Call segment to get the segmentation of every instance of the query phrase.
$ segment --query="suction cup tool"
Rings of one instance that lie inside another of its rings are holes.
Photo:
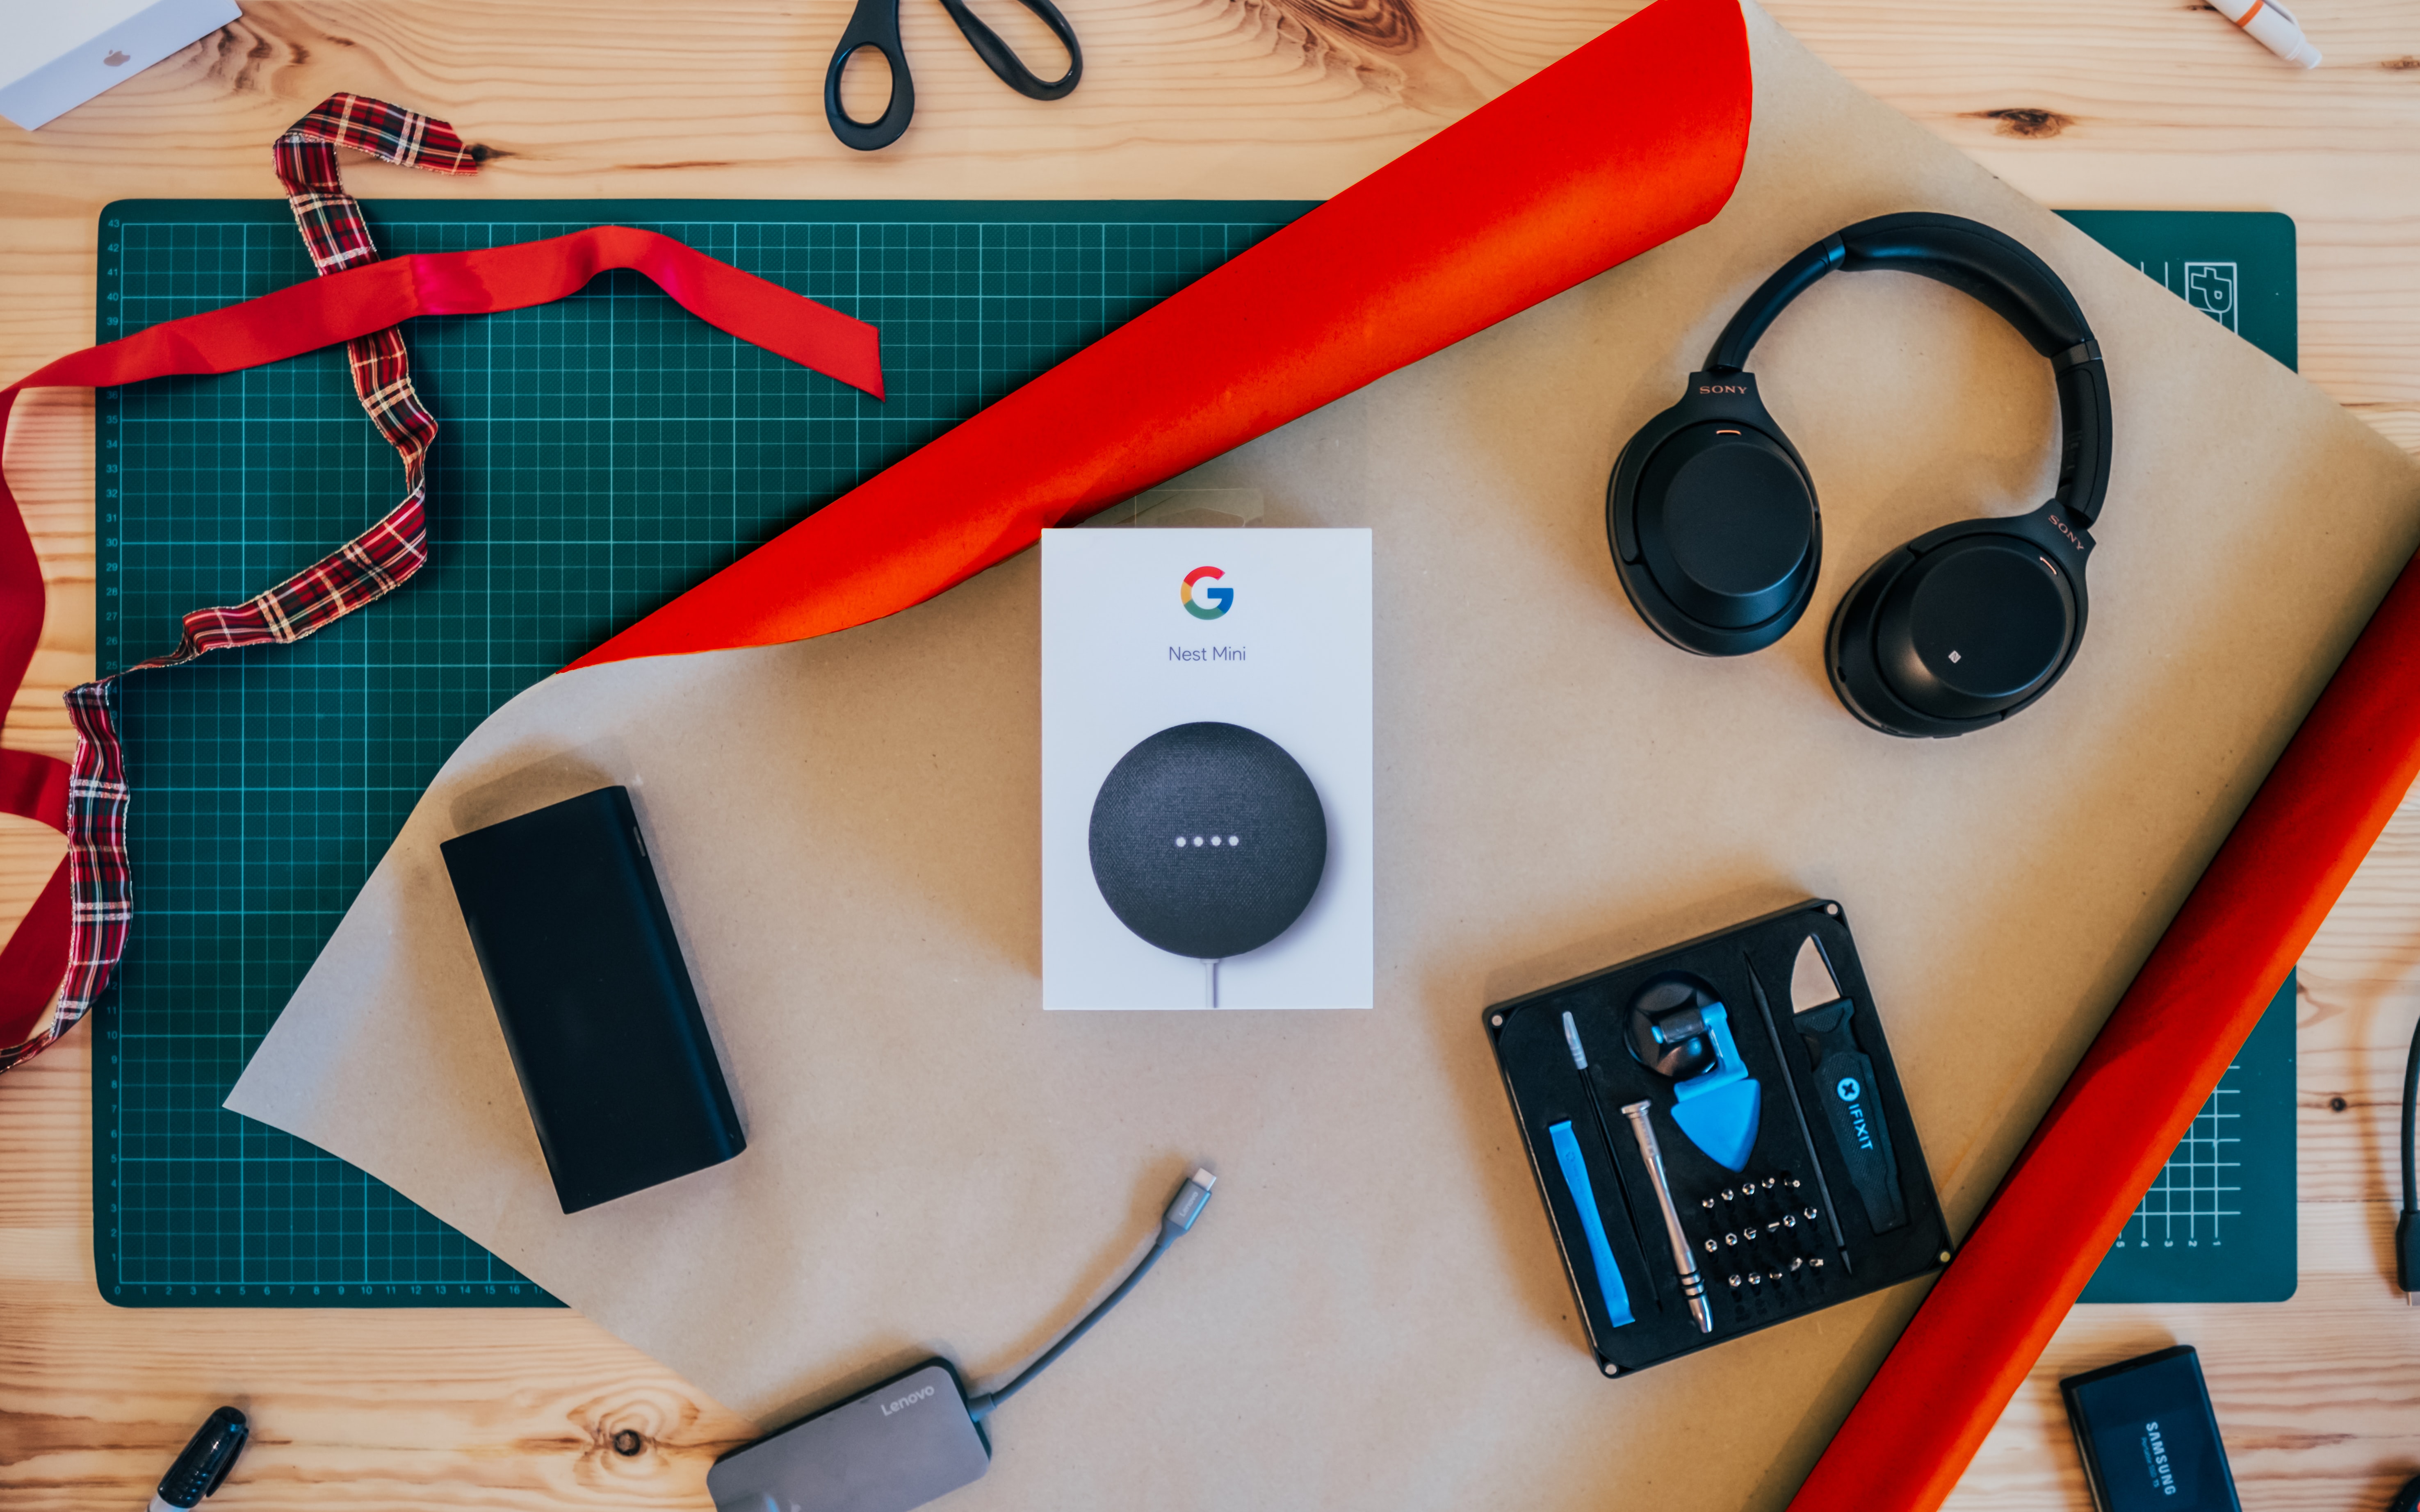
[[[1729,1170],[1744,1170],[1753,1150],[1761,1119],[1761,1085],[1749,1077],[1729,1026],[1727,1010],[1708,984],[1685,974],[1674,974],[1652,980],[1635,996],[1630,1007],[1628,1042],[1632,1055],[1643,1064],[1676,1082],[1673,1121],[1703,1153]]]

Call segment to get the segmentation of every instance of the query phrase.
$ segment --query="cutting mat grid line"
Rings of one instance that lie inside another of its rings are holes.
[[[126,1305],[532,1305],[551,1300],[509,1267],[352,1166],[218,1104],[444,758],[493,709],[620,627],[1308,209],[1306,203],[737,205],[654,202],[454,205],[374,202],[367,213],[387,255],[484,249],[611,223],[653,229],[878,326],[889,400],[880,403],[703,325],[635,273],[612,272],[568,301],[494,316],[423,318],[406,331],[419,388],[442,426],[429,466],[431,563],[403,592],[295,645],[230,653],[119,685],[131,779],[136,925],[117,984],[96,1016],[104,1063],[95,1079],[96,1261],[103,1296]],[[182,611],[243,599],[316,560],[396,502],[401,471],[352,397],[341,351],[331,349],[256,370],[104,390],[97,404],[101,664],[112,671],[173,645]],[[104,340],[310,279],[313,270],[284,203],[151,201],[116,204],[103,213],[100,334]]]
[[[2084,1303],[2278,1302],[2292,1296],[2298,1282],[2295,1054],[2297,978],[2289,974],[2107,1252],[2081,1299]]]
[[[2229,1108],[2243,1096],[2241,1088],[2223,1084],[2211,1094],[2131,1218],[2117,1246],[2224,1243],[2224,1219],[2242,1216],[2233,1203],[2243,1187],[2230,1177],[2242,1170],[2242,1162],[2228,1158],[2229,1147],[2240,1146],[2242,1138],[2232,1131],[2242,1125],[2243,1115]],[[2226,1075],[2239,1076],[2243,1067],[2238,1061],[2228,1066]]]

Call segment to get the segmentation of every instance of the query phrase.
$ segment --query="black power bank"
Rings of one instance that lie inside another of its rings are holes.
[[[2240,1512],[2240,1504],[2195,1349],[2178,1346],[2061,1381],[2061,1389],[2097,1512]]]
[[[626,789],[604,788],[445,841],[441,848],[563,1210],[573,1213],[728,1160],[746,1146]]]

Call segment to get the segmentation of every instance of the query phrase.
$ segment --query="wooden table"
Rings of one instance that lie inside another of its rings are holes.
[[[988,79],[931,5],[908,8],[921,112],[901,146],[869,158],[840,149],[823,127],[816,94],[844,0],[684,8],[611,0],[438,0],[407,8],[248,2],[246,19],[32,135],[0,124],[0,373],[13,377],[88,339],[98,208],[126,195],[274,196],[268,141],[328,92],[348,87],[445,116],[496,154],[468,184],[349,161],[348,183],[364,195],[848,197],[1026,195],[1309,197],[1330,193],[1610,24],[1629,0],[1064,0],[1088,52],[1083,90],[1056,105],[1023,101]],[[87,1032],[0,1080],[0,1503],[18,1510],[135,1507],[203,1413],[223,1400],[251,1411],[260,1437],[215,1507],[703,1506],[704,1468],[746,1425],[575,1314],[515,1312],[117,1311],[99,1301],[91,1263]],[[2325,67],[2298,73],[2184,0],[1776,0],[1779,18],[1850,76],[2050,205],[2283,209],[2301,226],[2303,372],[2407,448],[2420,452],[2420,8],[2406,0],[2301,0]],[[2179,1339],[2200,1347],[2248,1507],[2377,1507],[2420,1462],[2420,1321],[2390,1282],[2398,1071],[2420,998],[2420,804],[2408,803],[2305,960],[2300,1017],[2303,1287],[2288,1304],[2251,1307],[2091,1307],[2074,1313],[1960,1486],[1958,1508],[2085,1506],[2055,1379]],[[59,691],[93,672],[90,395],[41,393],[21,406],[8,459],[48,570],[52,609],[30,682],[8,714],[7,744],[68,753]],[[59,854],[49,832],[8,819],[0,826],[0,926],[22,911]]]

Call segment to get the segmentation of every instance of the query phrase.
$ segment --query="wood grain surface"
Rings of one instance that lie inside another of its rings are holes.
[[[905,8],[919,113],[905,141],[873,157],[841,149],[821,122],[819,84],[848,0],[677,7],[620,1],[247,4],[244,19],[33,134],[0,124],[0,375],[13,377],[85,342],[91,330],[97,212],[118,196],[274,195],[266,143],[335,88],[382,96],[447,118],[493,154],[475,181],[444,181],[349,160],[348,183],[364,195],[768,197],[1315,196],[1332,193],[1612,23],[1631,0],[1063,0],[1087,54],[1083,88],[1057,104],[1021,100],[985,74],[934,5]],[[90,1258],[89,1036],[84,1031],[0,1081],[0,1505],[18,1512],[138,1506],[194,1424],[222,1400],[252,1412],[260,1436],[214,1507],[704,1507],[704,1468],[746,1429],[737,1418],[575,1314],[520,1312],[123,1311],[100,1302]],[[2301,0],[2303,21],[2327,59],[2315,73],[2288,69],[2188,0],[1774,0],[1775,13],[1836,67],[2038,198],[2056,206],[2283,209],[2300,225],[2303,371],[2407,449],[2420,451],[2420,8],[2406,0]],[[2247,1508],[2378,1507],[2420,1464],[2420,1315],[2391,1288],[2394,1150],[2402,1051],[2420,1006],[2420,805],[2409,802],[2304,962],[2301,1047],[2302,1289],[2289,1304],[2253,1307],[2091,1307],[2073,1313],[1956,1493],[1957,1512],[2087,1504],[2055,1390],[2056,1377],[2181,1339],[2200,1348]],[[59,692],[93,671],[90,396],[43,392],[19,406],[8,465],[43,557],[51,596],[41,652],[6,722],[7,744],[67,754]],[[0,927],[20,914],[59,855],[55,836],[0,819]],[[1756,1454],[1753,1432],[1726,1430],[1720,1452]],[[1021,44],[1015,7],[984,7]]]

